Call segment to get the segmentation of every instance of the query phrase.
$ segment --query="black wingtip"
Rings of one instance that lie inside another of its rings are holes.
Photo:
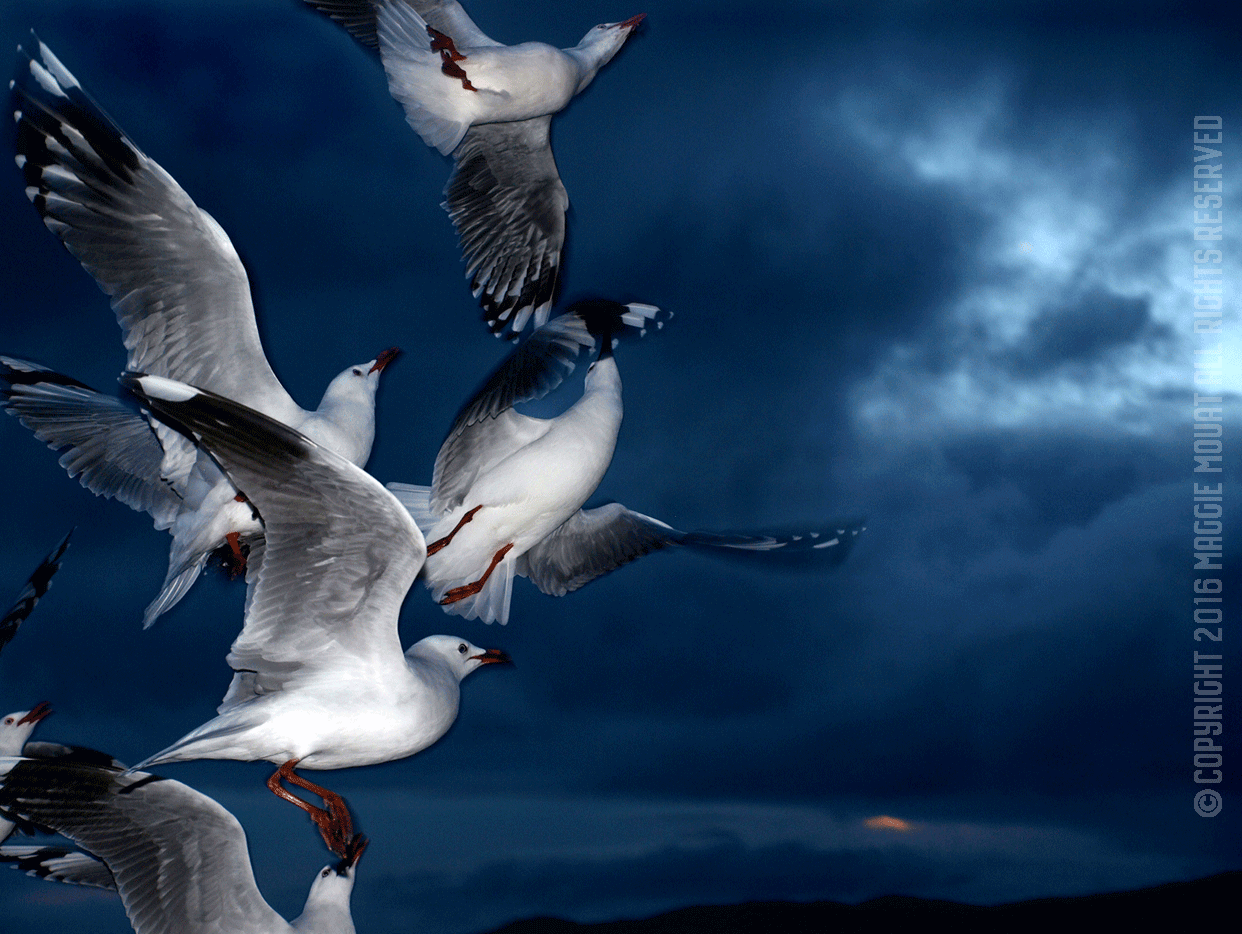
[[[14,637],[22,623],[30,616],[38,602],[44,597],[49,590],[52,578],[60,568],[60,561],[68,546],[69,539],[75,529],[71,529],[44,559],[31,575],[12,608],[0,620],[0,649],[4,648]]]
[[[717,557],[744,563],[752,561],[756,555],[769,566],[792,570],[812,570],[836,567],[848,558],[862,533],[866,531],[865,519],[853,517],[821,525],[819,531],[754,533],[705,532],[699,531],[686,533],[679,543],[701,549]]]
[[[622,317],[628,310],[627,305],[611,300],[593,298],[577,301],[570,307],[569,312],[578,315],[585,323],[589,332],[597,339],[611,335],[623,326]]]
[[[0,395],[7,397],[14,387],[40,384],[44,383],[79,388],[94,392],[93,388],[73,378],[22,359],[0,356],[0,382],[7,385],[0,387]]]
[[[73,174],[114,178],[106,183],[130,185],[141,164],[141,155],[116,124],[82,88],[77,80],[32,30],[29,47],[19,46],[18,68],[10,84],[10,105],[17,122],[15,146],[27,188],[31,190],[31,198],[41,215],[47,214],[48,183],[43,171],[50,166],[69,167]]]
[[[0,851],[0,862],[11,863],[14,869],[36,877],[45,879],[51,877],[54,871],[48,865],[51,861],[61,859],[75,852],[65,847],[53,846],[46,846],[29,853],[10,854]]]

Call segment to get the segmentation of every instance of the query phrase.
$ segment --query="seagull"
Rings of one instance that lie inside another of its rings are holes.
[[[24,175],[27,194],[48,227],[111,297],[128,353],[128,368],[193,383],[238,401],[284,423],[362,466],[373,444],[375,396],[380,374],[399,351],[391,347],[369,362],[348,367],[330,382],[317,410],[302,409],[281,385],[265,356],[258,334],[248,279],[237,252],[219,224],[196,204],[165,170],[143,153],[82,89],[78,81],[33,33],[32,54],[20,46],[18,74],[10,86],[17,131],[17,163]],[[87,488],[151,514],[158,529],[170,529],[173,537],[168,571],[160,593],[144,613],[144,627],[177,603],[197,578],[211,552],[227,542],[237,565],[244,565],[240,537],[261,531],[256,518],[216,467],[173,432],[145,424],[140,415],[78,381],[24,360],[2,359],[0,401],[53,449],[68,448],[60,463]]]
[[[402,105],[408,122],[425,143],[455,160],[443,202],[458,234],[472,290],[493,333],[516,338],[533,315],[536,327],[548,321],[565,235],[565,214],[570,202],[554,161],[549,138],[550,120],[591,83],[597,72],[613,58],[646,16],[594,26],[575,47],[563,50],[537,41],[507,47],[484,34],[456,0],[304,0],[342,25],[365,47],[379,54],[394,98]]]
[[[612,347],[618,335],[660,326],[669,315],[650,305],[587,300],[535,330],[505,360],[460,411],[437,456],[431,487],[395,482],[387,485],[415,518],[429,543],[421,578],[448,613],[507,623],[514,575],[527,577],[544,593],[559,597],[638,557],[672,544],[735,553],[804,553],[842,560],[862,526],[855,522],[836,523],[830,531],[788,536],[685,532],[613,502],[591,510],[582,508],[598,487],[612,459],[622,419],[621,381]],[[571,372],[580,353],[599,345],[599,353],[586,374],[582,397],[557,418],[535,418],[515,411],[516,404],[545,396]]]
[[[28,740],[40,722],[52,713],[51,705],[45,700],[29,710],[19,711],[7,714],[0,722],[0,756],[21,756]],[[0,811],[0,843],[4,842],[14,832],[15,824]]]
[[[236,674],[215,717],[135,768],[203,758],[266,760],[280,767],[267,782],[270,791],[308,811],[329,847],[340,854],[353,835],[348,811],[341,797],[299,776],[293,768],[333,769],[382,763],[417,753],[442,737],[458,715],[461,680],[481,666],[510,661],[503,651],[481,648],[454,636],[432,635],[402,651],[398,634],[398,610],[423,561],[426,543],[408,512],[379,482],[350,462],[277,421],[223,397],[160,377],[129,374],[121,380],[157,418],[192,437],[218,460],[264,519],[265,537],[252,554],[244,625],[227,658]],[[312,807],[281,785],[282,779],[321,797],[326,807]]]
[[[136,934],[276,934],[280,932],[313,932],[317,934],[354,934],[350,908],[355,868],[368,842],[362,835],[352,838],[340,861],[317,872],[301,915],[289,923],[265,902],[254,880],[244,831],[235,817],[215,800],[179,782],[153,775],[69,760],[14,758],[0,758],[0,810],[63,835],[104,861]]]
[[[13,605],[0,620],[0,650],[11,640],[20,626],[29,616],[41,598],[47,593],[53,576],[59,570],[61,559],[68,547],[72,528],[42,561],[28,579]],[[43,701],[31,709],[12,712],[0,719],[0,756],[21,756],[24,752],[41,755],[66,754],[75,748],[51,743],[30,743],[29,739],[39,724],[53,712],[49,702]],[[0,815],[0,842],[6,840],[14,831],[14,824]]]
[[[60,561],[68,547],[72,528],[42,561],[29,578],[12,606],[0,619],[0,651],[15,637],[20,626],[29,616],[40,599],[48,592],[53,575],[60,569]]]

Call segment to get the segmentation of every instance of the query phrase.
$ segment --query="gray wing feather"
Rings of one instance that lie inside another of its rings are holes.
[[[516,573],[527,577],[544,593],[558,597],[573,591],[590,581],[646,554],[681,541],[685,534],[655,519],[627,509],[620,504],[612,503],[594,509],[580,510],[549,536],[519,557]]]
[[[831,524],[827,530],[800,534],[748,534],[681,531],[650,517],[613,503],[594,509],[579,511],[558,529],[519,558],[516,573],[528,577],[542,592],[559,597],[637,558],[672,544],[728,554],[763,553],[796,561],[815,562],[816,566],[832,565],[844,560],[864,525],[855,519]]]
[[[486,36],[474,23],[456,0],[411,0],[408,5],[415,9],[430,26],[452,37],[457,45],[464,47],[496,46],[500,44]],[[344,27],[362,46],[375,51],[379,49],[375,10],[378,0],[303,0],[310,6],[329,16]]]
[[[136,510],[150,514],[159,530],[170,526],[184,505],[182,499],[160,474],[165,451],[144,416],[118,398],[96,392],[85,384],[25,361],[0,357],[0,403],[38,438],[54,450],[65,450],[58,462],[87,489],[97,495],[115,499]]]
[[[217,802],[178,782],[143,773],[131,773],[65,762],[0,759],[0,772],[5,772],[0,793],[0,805],[25,819],[52,828],[104,861],[111,871],[128,916],[138,934],[235,934],[240,930],[289,931],[288,925],[263,899],[254,882],[243,830],[235,818]]]
[[[461,503],[477,476],[514,451],[546,433],[552,422],[523,415],[513,410],[514,405],[544,396],[561,383],[574,368],[581,350],[595,347],[595,340],[581,316],[567,313],[538,328],[522,343],[515,348],[460,411],[438,454],[433,473],[431,508],[434,513],[441,514]]]
[[[372,0],[303,0],[307,5],[326,15],[339,24],[365,48],[378,54],[379,50],[375,4]]]
[[[434,28],[452,37],[457,45],[470,48],[493,47],[503,45],[485,34],[471,19],[457,0],[405,0]]]
[[[293,421],[301,411],[281,386],[265,358],[255,321],[247,275],[233,245],[219,224],[197,205],[162,167],[145,155],[95,103],[45,45],[33,38],[34,57],[23,50],[11,97],[18,121],[16,145],[29,196],[48,226],[110,296],[124,335],[130,369],[160,374],[212,390],[253,405],[283,420]]]
[[[565,217],[569,201],[553,157],[549,137],[550,115],[523,121],[472,126],[454,152],[455,167],[445,190],[445,207],[458,234],[473,294],[478,297],[490,328],[498,334],[509,328],[513,337],[520,333],[533,313],[536,327],[546,322],[556,284],[565,234]]]
[[[354,666],[366,669],[367,677],[382,678],[389,666],[404,664],[397,628],[398,610],[425,557],[425,542],[409,514],[392,495],[364,471],[284,425],[222,397],[203,391],[175,402],[146,394],[140,377],[126,376],[122,380],[158,418],[196,438],[216,459],[263,518],[265,538],[248,591],[245,623],[229,654],[228,664],[244,676],[229,689],[227,704],[241,701],[242,686],[252,694],[277,690],[292,681],[318,677],[349,677]]]

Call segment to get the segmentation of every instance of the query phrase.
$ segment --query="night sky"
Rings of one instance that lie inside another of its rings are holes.
[[[1210,5],[1139,3],[770,3],[469,0],[467,11],[495,39],[574,45],[592,25],[648,12],[643,28],[553,125],[555,155],[572,202],[561,302],[592,295],[653,303],[676,314],[666,329],[617,349],[627,408],[615,459],[593,503],[614,500],[685,529],[819,528],[839,517],[866,517],[868,529],[840,568],[791,569],[672,551],[649,556],[560,600],[517,580],[507,628],[446,616],[416,583],[402,613],[403,643],[440,631],[508,650],[517,665],[470,676],[456,726],[426,753],[380,767],[310,775],[346,795],[372,844],[360,865],[352,904],[358,931],[468,934],[536,913],[594,921],[701,903],[907,894],[984,903],[1124,889],[1242,868],[1233,717],[1226,712],[1224,810],[1214,819],[1195,815],[1191,699],[1193,641],[1193,451],[1192,217],[1193,117],[1223,115],[1225,179],[1242,168],[1233,145],[1242,77],[1238,24]],[[11,0],[0,9],[0,35],[12,50],[33,27],[97,102],[225,228],[249,268],[268,358],[297,401],[313,408],[331,375],[396,343],[407,352],[383,375],[371,472],[382,481],[429,482],[435,454],[457,410],[507,350],[480,323],[440,195],[451,165],[409,130],[377,63],[334,24],[295,1]],[[224,657],[240,626],[244,585],[212,572],[147,633],[139,621],[164,576],[169,538],[144,516],[86,493],[17,421],[1,417],[0,601],[6,601],[67,529],[78,527],[52,591],[0,657],[0,707],[8,712],[49,699],[58,711],[35,734],[140,760],[209,718],[230,680]],[[126,360],[108,300],[26,203],[19,170],[0,166],[0,284],[6,303],[0,348],[110,391]],[[306,817],[265,791],[268,763],[204,762],[161,770],[219,799],[245,824],[261,890],[289,918],[329,856]],[[0,870],[6,930],[128,930],[116,896],[31,880]],[[1237,304],[1226,300],[1227,440],[1238,421]],[[1225,281],[1238,282],[1234,227],[1225,226]],[[1226,546],[1226,621],[1240,582]],[[1236,491],[1237,471],[1226,442],[1225,486]]]

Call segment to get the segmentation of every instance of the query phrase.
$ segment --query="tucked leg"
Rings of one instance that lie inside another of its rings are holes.
[[[464,69],[444,53],[442,53],[442,60],[441,70],[446,75],[455,78],[459,78],[462,82],[463,89],[477,92],[477,89],[470,82]]]
[[[228,532],[225,537],[226,542],[229,547],[229,551],[225,559],[225,565],[230,577],[237,577],[245,572],[247,561],[247,557],[241,546],[239,532]]]
[[[427,31],[432,40],[430,45],[432,52],[441,52],[442,56],[453,61],[465,60],[466,56],[462,54],[457,50],[451,37],[427,25]]]
[[[513,543],[509,543],[500,549],[494,556],[483,576],[477,581],[449,590],[441,601],[441,605],[448,605],[479,593],[499,563],[513,547]]]
[[[451,532],[446,536],[427,546],[427,555],[434,554],[449,544],[457,533],[465,524],[469,522],[482,507],[481,505],[473,508],[466,513]]]

